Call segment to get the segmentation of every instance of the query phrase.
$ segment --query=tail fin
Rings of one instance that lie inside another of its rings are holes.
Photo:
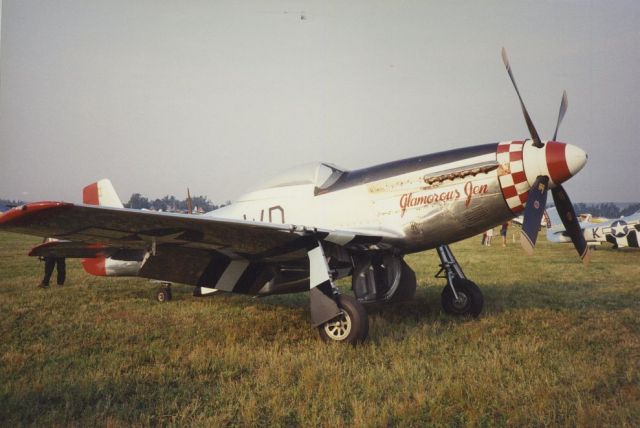
[[[83,189],[83,203],[90,205],[98,205],[107,207],[120,208],[124,207],[113,186],[109,179],[103,179],[91,184],[90,184]]]
[[[123,205],[109,179],[102,179],[83,188],[83,203],[90,205],[96,205],[115,208],[123,208]],[[82,263],[83,267],[86,272],[97,276],[107,276],[111,273],[107,271],[107,264],[121,264],[126,262],[113,261],[109,257],[108,259],[103,256],[99,256],[94,258],[83,258]]]

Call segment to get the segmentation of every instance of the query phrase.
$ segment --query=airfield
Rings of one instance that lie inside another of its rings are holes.
[[[481,247],[479,237],[451,245],[467,276],[479,284],[485,296],[485,310],[479,319],[458,319],[443,315],[439,296],[445,281],[433,278],[440,262],[434,250],[406,257],[419,278],[416,299],[405,304],[370,309],[370,336],[366,344],[356,347],[321,342],[316,331],[310,328],[307,293],[258,299],[229,294],[200,299],[191,296],[191,287],[175,285],[171,303],[159,303],[154,300],[155,285],[144,279],[95,278],[83,272],[78,260],[67,260],[67,285],[44,290],[35,288],[42,276],[43,264],[25,254],[41,239],[0,232],[0,425],[137,425],[344,426],[499,426],[504,425],[639,426],[640,416],[640,250],[597,249],[588,267],[583,267],[572,245],[549,244],[541,232],[534,257],[527,257],[511,236],[516,229],[511,228],[506,249],[495,237],[491,247]]]

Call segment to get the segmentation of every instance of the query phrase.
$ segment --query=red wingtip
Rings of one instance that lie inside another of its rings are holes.
[[[43,201],[23,205],[13,208],[0,216],[0,225],[22,219],[39,212],[52,209],[71,207],[74,204],[63,202]]]

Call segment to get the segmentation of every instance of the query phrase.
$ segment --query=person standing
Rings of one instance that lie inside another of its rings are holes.
[[[58,286],[63,286],[66,278],[66,262],[64,257],[46,256],[40,259],[45,261],[44,272],[44,276],[42,282],[37,286],[40,288],[49,288],[50,279],[53,273],[54,267],[55,269],[57,265],[57,276],[56,280]],[[47,242],[51,242],[56,240],[52,238],[49,238],[44,240]]]
[[[488,229],[486,232],[485,246],[491,246],[491,242],[493,235],[493,229]]]
[[[500,234],[502,238],[502,246],[505,247],[506,247],[507,243],[507,232],[509,224],[509,222],[504,222],[501,227]]]

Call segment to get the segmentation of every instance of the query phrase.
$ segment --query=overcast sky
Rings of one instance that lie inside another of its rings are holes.
[[[2,5],[0,60],[0,198],[80,201],[82,186],[108,176],[125,202],[134,191],[153,198],[171,194],[183,199],[188,186],[193,194],[206,194],[215,202],[229,201],[268,177],[301,163],[324,160],[351,169],[411,156],[529,136],[515,93],[500,58],[500,47],[506,46],[521,93],[542,139],[552,137],[563,88],[569,93],[569,109],[557,139],[580,146],[590,154],[586,168],[565,185],[574,202],[640,201],[638,164],[640,159],[640,1],[467,1],[237,1],[5,0]]]

